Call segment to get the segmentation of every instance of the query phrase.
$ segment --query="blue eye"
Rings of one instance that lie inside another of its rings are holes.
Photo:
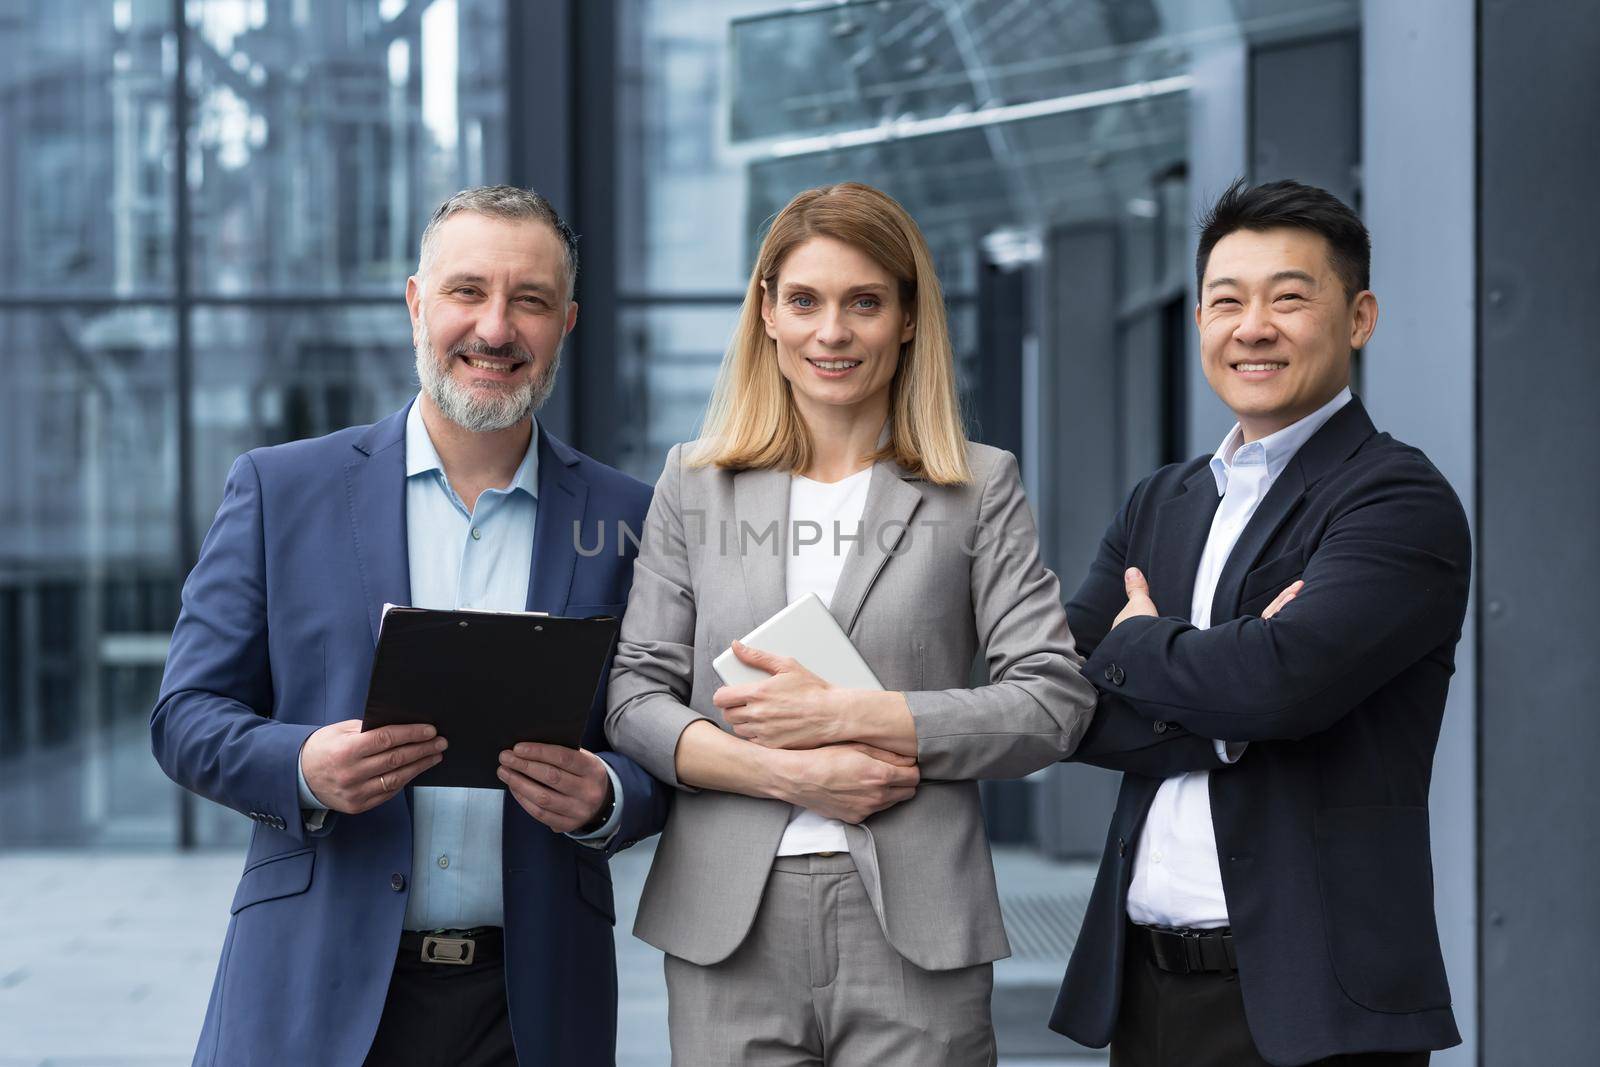
[[[857,304],[870,309],[875,309],[881,306],[881,302],[877,297],[871,296],[864,296],[858,299]]]
[[[814,303],[813,298],[808,295],[802,294],[797,294],[791,298],[791,303],[798,307],[811,307]]]

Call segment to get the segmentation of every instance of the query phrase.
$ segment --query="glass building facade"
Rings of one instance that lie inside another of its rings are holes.
[[[626,0],[610,5],[525,5],[503,0],[76,0],[50,5],[1,2],[0,319],[7,341],[0,406],[0,776],[0,844],[217,844],[242,840],[244,820],[178,793],[147,756],[146,727],[181,586],[238,452],[376,419],[415,390],[402,292],[430,208],[463,185],[566,175],[551,192],[585,238],[577,360],[546,422],[588,451],[650,482],[668,446],[692,436],[734,321],[763,224],[799,189],[845,177],[876,183],[901,200],[926,230],[945,288],[971,432],[1021,456],[1052,565],[1079,574],[1104,516],[1082,494],[1100,493],[1108,515],[1137,475],[1188,451],[1194,424],[1185,371],[1196,85],[1208,54],[1246,40],[1260,57],[1307,40],[1353,57],[1361,14],[1353,0],[1095,0],[918,2],[894,0],[786,7],[763,0]],[[994,835],[1070,853],[1088,848],[1096,807],[1077,834],[1053,816],[1052,789],[1035,784],[989,786]],[[1111,438],[1108,469],[1083,475],[1056,420],[1089,381]],[[556,61],[573,66],[556,101],[538,81]],[[1354,191],[1354,146],[1323,181]],[[1350,79],[1343,114],[1358,106]]]
[[[527,5],[497,0],[76,0],[53,5],[0,4],[0,122],[10,148],[0,160],[0,317],[8,341],[0,421],[0,691],[0,844],[205,844],[240,840],[244,820],[179,794],[148,759],[145,728],[182,582],[238,452],[376,419],[414,391],[402,291],[430,208],[465,184],[535,180],[584,235],[577,354],[546,423],[596,456],[652,481],[670,444],[692,437],[735,317],[763,225],[800,188],[848,177],[882,186],[905,204],[926,231],[945,287],[971,433],[1021,456],[1050,561],[1065,576],[1082,573],[1105,520],[1137,477],[1211,434],[1187,371],[1192,227],[1208,65],[1220,50],[1246,50],[1254,82],[1317,85],[1316,137],[1281,137],[1295,94],[1255,93],[1253,155],[1225,173],[1304,173],[1357,201],[1360,7],[1351,0],[973,0],[936,4],[895,0],[783,7],[766,0],[623,0],[617,4]],[[1032,783],[987,785],[993,834],[1065,855],[1093,852],[1108,797],[1064,821],[1059,797],[1106,792],[1094,771],[1063,767]]]
[[[233,0],[72,0],[61,4],[0,3],[0,333],[7,341],[0,370],[0,728],[0,844],[205,844],[243,841],[250,825],[234,814],[181,796],[149,758],[147,720],[160,678],[182,578],[215,509],[231,459],[244,450],[371,420],[402,404],[414,389],[402,292],[428,211],[451,190],[504,174],[505,50],[491,47],[462,64],[460,42],[501,39],[506,6],[498,0],[439,0],[429,3]]]

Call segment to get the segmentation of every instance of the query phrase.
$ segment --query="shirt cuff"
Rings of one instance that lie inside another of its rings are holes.
[[[604,824],[592,832],[584,834],[570,833],[566,835],[576,842],[594,848],[604,848],[620,826],[624,798],[619,778],[607,762],[601,761],[610,779],[613,801],[612,809],[610,815]]]
[[[1235,764],[1248,746],[1248,742],[1227,742],[1214,739],[1213,744],[1218,758],[1225,764]]]
[[[307,783],[299,757],[297,755],[297,772],[299,805],[306,830],[316,831],[322,828],[329,810],[314,794]]]

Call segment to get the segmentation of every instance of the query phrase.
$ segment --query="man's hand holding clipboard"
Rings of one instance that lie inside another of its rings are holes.
[[[301,758],[310,791],[331,809],[355,814],[380,804],[408,785],[507,788],[528,813],[558,832],[571,832],[600,821],[609,806],[611,783],[603,762],[581,747],[583,729],[617,635],[616,618],[571,619],[537,614],[433,610],[387,606],[385,611],[363,719],[331,724],[309,737]]]

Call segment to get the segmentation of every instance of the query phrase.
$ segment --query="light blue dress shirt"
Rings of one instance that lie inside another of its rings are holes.
[[[1237,468],[1258,465],[1265,469],[1265,484],[1262,489],[1262,497],[1301,447],[1354,397],[1348,385],[1320,408],[1287,427],[1251,443],[1244,443],[1242,426],[1236,423],[1209,461],[1220,497],[1227,494],[1231,476]]]
[[[412,606],[448,610],[525,611],[538,506],[537,425],[526,454],[507,488],[482,491],[471,512],[446,480],[441,461],[422,420],[420,399],[411,406],[406,425],[406,521]],[[457,929],[503,925],[501,842],[504,790],[415,786],[411,792],[413,820],[413,860],[405,930]],[[590,835],[572,835],[581,842],[598,848],[608,840],[619,824],[623,799],[618,779],[608,766],[615,803],[608,822]],[[313,810],[321,807],[301,774],[301,806]],[[318,826],[321,818],[311,818],[307,825]]]

